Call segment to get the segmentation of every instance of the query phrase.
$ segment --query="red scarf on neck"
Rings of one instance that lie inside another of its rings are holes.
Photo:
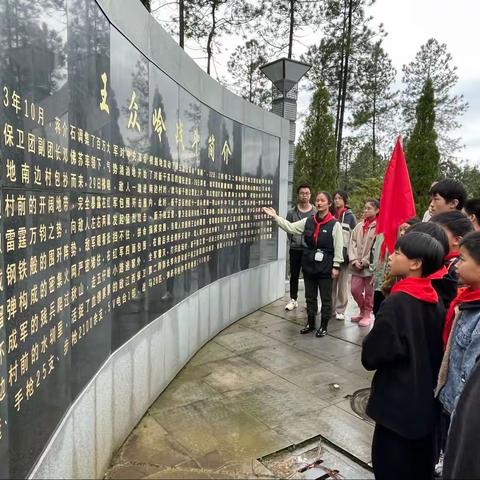
[[[333,219],[335,218],[333,216],[329,211],[322,220],[318,220],[317,215],[317,214],[313,216],[316,225],[313,236],[314,244],[316,246],[321,226],[327,223]]]
[[[469,287],[459,289],[456,297],[451,303],[447,312],[444,325],[443,334],[443,340],[444,350],[445,350],[450,334],[452,328],[455,315],[455,308],[459,305],[463,303],[467,303],[480,300],[480,289],[473,289]]]
[[[444,258],[444,261],[447,262],[454,259],[458,258],[460,254],[460,252],[456,251],[458,252],[451,252],[447,254]]]
[[[338,220],[342,220],[342,218],[343,214],[347,211],[348,207],[341,207],[343,208],[336,209],[335,216],[336,219]]]
[[[423,278],[408,277],[397,282],[392,288],[391,293],[402,292],[407,294],[417,299],[425,302],[434,304],[438,302],[438,294],[432,286],[430,278]]]
[[[371,218],[366,218],[363,220],[362,227],[363,236],[365,236],[368,230],[372,224],[374,222],[377,220],[377,216],[375,216]]]
[[[448,267],[444,266],[442,268],[432,274],[428,276],[428,279],[433,280],[440,280],[442,279],[449,273],[447,268]]]

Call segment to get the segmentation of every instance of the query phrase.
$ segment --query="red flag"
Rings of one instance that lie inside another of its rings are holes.
[[[383,259],[386,250],[393,252],[398,233],[399,226],[415,216],[416,212],[411,184],[405,158],[400,139],[398,138],[385,174],[380,202],[380,212],[377,220],[376,233],[378,234],[383,233],[384,237],[381,254]]]

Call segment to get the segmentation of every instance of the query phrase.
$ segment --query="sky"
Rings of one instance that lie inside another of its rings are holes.
[[[442,43],[446,43],[454,63],[458,68],[459,81],[455,91],[463,94],[470,107],[466,114],[461,118],[462,128],[458,130],[458,136],[462,137],[465,148],[459,153],[460,157],[480,167],[480,64],[477,51],[478,45],[476,38],[479,27],[480,7],[478,0],[404,0],[397,2],[390,0],[378,0],[370,11],[374,18],[373,24],[383,23],[385,30],[389,33],[384,42],[385,49],[389,54],[397,71],[401,72],[401,67],[413,59],[420,46],[433,37]]]
[[[402,66],[412,61],[422,45],[430,38],[434,37],[441,43],[445,43],[453,58],[453,64],[457,66],[459,79],[454,93],[462,93],[469,104],[468,112],[460,119],[462,127],[453,134],[462,138],[465,147],[456,155],[460,158],[480,167],[480,64],[478,60],[476,34],[479,29],[478,20],[480,16],[480,0],[404,0],[400,1],[388,0],[376,0],[375,4],[368,11],[374,17],[370,26],[374,27],[382,23],[388,35],[384,40],[384,47],[390,56],[397,71],[397,85],[400,86]],[[227,64],[230,53],[238,43],[243,43],[240,37],[229,37],[223,44],[223,51],[215,57],[214,73],[222,77],[227,77]],[[303,127],[303,121],[310,102],[310,94],[301,88],[298,100],[299,119],[297,123],[297,138]],[[321,32],[314,33],[309,32],[302,39],[302,43],[295,46],[294,57],[298,58],[306,49],[305,45],[319,43]],[[198,57],[203,55],[197,51],[186,50],[204,68],[204,61]],[[161,3],[157,0],[151,4]]]

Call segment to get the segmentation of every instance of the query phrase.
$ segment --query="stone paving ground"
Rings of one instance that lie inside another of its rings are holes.
[[[320,434],[363,462],[369,463],[373,424],[357,415],[350,407],[350,395],[369,386],[372,374],[364,370],[360,361],[361,343],[368,330],[350,322],[350,316],[356,312],[350,301],[345,322],[331,320],[327,337],[317,339],[314,334],[300,335],[299,330],[304,323],[306,315],[304,298],[299,299],[300,307],[291,313],[283,310],[289,299],[285,297],[241,319],[222,332],[199,351],[158,398],[116,454],[106,475],[106,479],[223,478],[273,478],[274,474],[257,459]]]

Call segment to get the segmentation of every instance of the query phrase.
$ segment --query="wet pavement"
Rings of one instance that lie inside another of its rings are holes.
[[[360,362],[361,342],[369,329],[359,327],[348,319],[357,312],[350,301],[346,321],[331,320],[327,337],[317,339],[314,334],[300,335],[299,330],[304,324],[306,316],[304,297],[299,299],[299,308],[290,313],[284,310],[289,296],[285,297],[240,320],[222,332],[199,351],[158,398],[116,454],[106,475],[107,479],[220,478],[274,478],[279,474],[258,459],[321,435],[330,445],[329,456],[346,479],[351,477],[355,464],[337,452],[336,447],[361,463],[369,464],[373,424],[360,410],[366,398],[365,389],[369,387],[372,373],[365,371]],[[368,478],[363,468],[355,478]]]

